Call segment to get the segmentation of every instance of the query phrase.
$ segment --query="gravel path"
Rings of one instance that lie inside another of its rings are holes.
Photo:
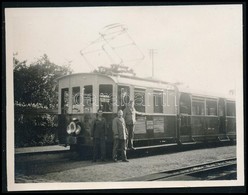
[[[120,161],[116,163],[112,162],[103,162],[92,163],[89,161],[79,161],[80,165],[75,167],[74,169],[70,169],[58,172],[54,172],[41,175],[36,175],[26,176],[16,175],[16,182],[20,183],[53,182],[104,182],[119,181],[130,178],[134,177],[138,177],[150,174],[168,170],[175,169],[187,166],[209,162],[222,159],[236,157],[236,146],[224,146],[226,147],[213,148],[199,149],[191,151],[186,151],[168,154],[159,155],[133,159],[130,159],[128,163]]]

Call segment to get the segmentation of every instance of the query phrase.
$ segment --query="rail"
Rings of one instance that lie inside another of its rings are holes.
[[[230,179],[234,179],[237,177],[236,170],[236,158],[230,158],[228,159],[220,160],[208,163],[200,164],[183,168],[160,172],[136,178],[130,178],[123,181],[168,181],[189,180],[211,180]]]

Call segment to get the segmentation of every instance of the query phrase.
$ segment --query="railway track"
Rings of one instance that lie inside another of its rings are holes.
[[[135,178],[130,178],[123,181],[178,181],[182,180],[186,181],[193,180],[229,180],[236,179],[237,177],[237,171],[236,158],[229,158],[231,159],[226,159],[212,162],[203,164],[200,164],[183,168],[166,171],[161,172],[144,176]]]

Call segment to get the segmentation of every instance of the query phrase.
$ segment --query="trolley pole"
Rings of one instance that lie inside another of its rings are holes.
[[[154,53],[155,55],[157,50],[155,49],[150,49],[149,52],[151,58],[152,64],[152,78],[154,78]]]

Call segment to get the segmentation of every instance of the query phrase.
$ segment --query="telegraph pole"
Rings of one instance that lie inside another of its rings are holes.
[[[152,78],[154,78],[154,54],[156,54],[157,50],[155,49],[150,49],[149,52],[151,58],[152,64]]]

